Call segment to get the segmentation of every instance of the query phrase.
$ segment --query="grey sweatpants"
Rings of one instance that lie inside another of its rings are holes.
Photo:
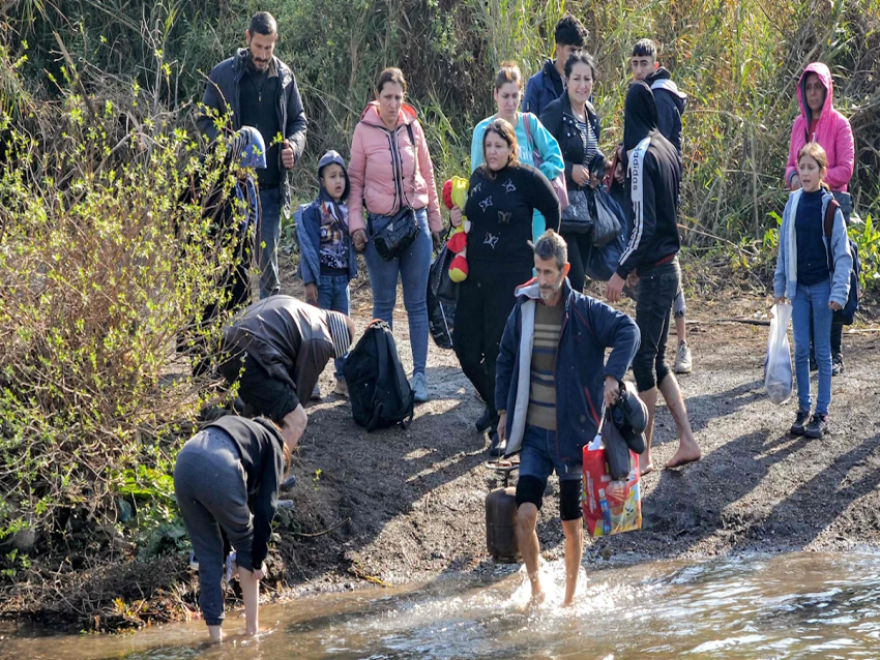
[[[235,550],[240,564],[250,566],[253,535],[252,516],[248,506],[246,476],[234,441],[222,429],[208,428],[194,435],[185,445],[178,456],[174,472],[175,495],[199,564],[200,606],[207,625],[221,625],[224,618],[224,595],[221,582],[225,569],[224,543],[221,530]]]

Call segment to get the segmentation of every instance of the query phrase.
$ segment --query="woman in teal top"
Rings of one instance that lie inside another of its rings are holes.
[[[504,62],[496,75],[494,97],[498,111],[496,115],[486,118],[477,125],[473,132],[471,155],[471,171],[473,172],[483,164],[483,140],[486,129],[494,118],[503,118],[514,127],[518,144],[518,162],[536,166],[551,182],[564,171],[564,163],[559,145],[551,133],[547,131],[536,116],[530,113],[519,113],[523,91],[523,77],[517,65],[511,62]],[[533,219],[532,233],[534,242],[546,230],[546,221],[542,214],[535,209]],[[537,154],[540,165],[534,161]]]

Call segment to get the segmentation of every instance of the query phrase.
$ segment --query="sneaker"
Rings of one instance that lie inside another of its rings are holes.
[[[678,348],[674,365],[674,370],[676,374],[689,374],[692,370],[692,362],[691,353],[686,342],[680,342]]]
[[[293,473],[282,480],[279,490],[286,491],[291,489],[295,487],[297,482],[297,477]]]
[[[832,357],[832,376],[837,376],[844,372],[845,368],[841,355],[837,355]]]
[[[493,458],[499,458],[504,455],[506,448],[506,442],[503,443],[499,442],[499,437],[497,433],[493,431],[491,435],[491,443],[488,452],[489,456]]]
[[[812,416],[812,417],[805,429],[806,436],[816,439],[821,437],[828,431],[827,414],[817,413]]]
[[[800,436],[804,435],[807,423],[810,418],[810,413],[808,411],[798,410],[796,418],[790,429],[790,434]]]
[[[336,384],[334,390],[334,394],[347,398],[349,397],[349,393],[347,383],[344,378],[342,379],[337,379]]]
[[[316,384],[310,396],[311,400],[321,400],[321,394],[320,385]]]
[[[413,375],[412,386],[414,393],[414,399],[416,403],[423,403],[429,401],[426,375],[423,373],[417,373]]]
[[[475,425],[477,432],[482,433],[490,429],[493,421],[488,406],[486,406],[482,415],[475,423]]]

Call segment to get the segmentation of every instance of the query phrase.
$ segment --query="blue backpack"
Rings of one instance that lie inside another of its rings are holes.
[[[854,321],[854,317],[859,305],[861,267],[857,244],[852,239],[848,237],[850,251],[852,255],[852,268],[850,274],[850,286],[848,298],[843,308],[833,313],[833,322],[845,325],[851,325]],[[830,246],[833,229],[833,223],[836,212],[840,207],[839,203],[835,200],[831,200],[827,205],[824,220],[824,232]],[[830,249],[826,248],[829,269],[833,274],[834,270],[833,254]]]

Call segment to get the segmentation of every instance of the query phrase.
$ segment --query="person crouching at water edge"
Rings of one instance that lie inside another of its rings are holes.
[[[267,419],[259,418],[253,420],[229,416],[210,424],[188,441],[179,454],[174,468],[174,482],[176,498],[199,565],[200,608],[212,641],[221,641],[224,615],[224,594],[221,581],[225,571],[229,545],[235,550],[235,558],[245,609],[247,635],[258,633],[259,582],[266,574],[265,562],[281,481],[291,462],[291,452],[297,441],[289,427],[282,429]]]
[[[548,230],[533,247],[536,278],[517,289],[517,304],[509,316],[501,342],[496,375],[496,399],[500,416],[498,435],[507,442],[506,456],[521,452],[520,475],[516,489],[518,545],[528,572],[534,604],[544,600],[539,570],[539,542],[535,529],[548,478],[555,471],[560,481],[560,512],[565,538],[566,585],[564,607],[573,603],[583,551],[583,525],[581,504],[583,447],[593,440],[603,413],[603,405],[614,405],[625,374],[639,346],[639,329],[629,317],[601,302],[572,289],[567,277],[569,267],[566,243],[558,233]],[[613,348],[605,363],[605,348]]]

